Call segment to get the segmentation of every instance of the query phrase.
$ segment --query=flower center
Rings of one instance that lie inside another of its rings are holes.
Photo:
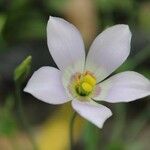
[[[71,84],[71,88],[70,90],[74,92],[70,92],[75,96],[80,97],[89,97],[93,92],[95,88],[96,83],[96,79],[93,74],[87,71],[85,73],[81,74],[82,73],[77,73],[73,76]]]

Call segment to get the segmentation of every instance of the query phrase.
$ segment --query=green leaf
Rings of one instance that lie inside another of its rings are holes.
[[[141,5],[140,6],[138,18],[139,20],[139,25],[143,32],[144,31],[145,33],[149,33],[150,31],[150,12],[149,14],[150,3],[144,2],[146,3],[144,3]]]
[[[0,107],[0,135],[3,135],[10,136],[14,134],[16,130],[17,126],[15,118],[12,111],[13,111],[14,99],[13,95],[8,95],[8,97],[6,99],[4,106]]]
[[[84,133],[83,135],[84,145],[86,150],[95,150],[99,149],[98,146],[99,148],[100,133],[99,128],[98,128],[90,123],[87,123],[85,127]]]
[[[1,115],[0,118],[0,135],[7,135],[7,136],[11,135],[15,132],[16,128],[16,122],[15,121],[10,114],[4,114],[3,118]],[[5,113],[4,111],[3,113]]]
[[[112,141],[112,143],[110,143],[106,146],[106,150],[125,150],[125,146],[118,138],[118,141]]]
[[[29,56],[15,69],[14,74],[14,81],[17,82],[21,83],[24,82],[24,81],[29,73],[30,71],[31,66],[32,58],[33,57]]]
[[[56,12],[61,12],[64,8],[69,0],[57,0],[51,1],[49,0],[45,0],[44,3],[45,7],[49,9],[47,10],[50,10]]]
[[[150,48],[150,45],[147,46],[143,49],[139,51],[136,55],[129,59],[127,59],[129,60],[120,67],[115,71],[117,72],[121,72],[127,70],[133,70],[138,66],[143,63],[146,59],[149,59],[150,55],[150,50],[149,52]]]
[[[0,33],[1,33],[6,20],[6,15],[0,14]]]

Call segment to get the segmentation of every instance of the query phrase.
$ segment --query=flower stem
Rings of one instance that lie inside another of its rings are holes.
[[[73,150],[73,131],[75,119],[77,115],[77,114],[78,113],[74,112],[71,119],[70,124],[70,128],[68,129],[70,129],[69,133],[70,135],[69,134],[70,138],[70,150]]]
[[[15,85],[15,90],[16,100],[16,104],[17,114],[19,119],[21,123],[28,135],[28,137],[33,147],[33,150],[38,150],[38,149],[33,138],[32,132],[30,127],[27,121],[25,116],[24,115],[22,104],[21,89],[21,88],[20,84],[16,82]]]

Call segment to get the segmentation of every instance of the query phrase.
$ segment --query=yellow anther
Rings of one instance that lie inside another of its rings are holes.
[[[90,83],[84,82],[83,81],[82,86],[83,90],[86,92],[91,92],[93,88],[92,85],[88,84]]]
[[[90,84],[91,86],[95,86],[96,83],[96,79],[90,75],[88,74],[83,77],[84,82],[86,82]]]
[[[91,72],[87,71],[82,74],[80,73],[77,73],[73,76],[72,81],[72,82],[69,87],[71,92],[71,94],[80,98],[84,97],[86,98],[90,98],[90,97],[94,92],[96,84],[96,79]]]

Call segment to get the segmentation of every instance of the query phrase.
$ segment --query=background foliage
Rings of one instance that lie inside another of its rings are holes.
[[[13,73],[16,68],[27,56],[32,55],[32,66],[28,76],[23,77],[23,82],[20,86],[21,89],[24,87],[28,79],[35,70],[44,65],[56,66],[54,62],[49,54],[46,41],[46,26],[49,16],[49,15],[62,17],[76,25],[82,33],[86,46],[87,50],[94,37],[107,27],[116,24],[124,23],[129,25],[133,35],[132,42],[131,54],[128,59],[116,72],[127,70],[133,70],[143,74],[150,79],[150,2],[147,0],[0,0],[0,150],[33,150],[32,141],[29,137],[26,130],[19,119],[16,107],[15,83],[13,79]],[[115,104],[112,106],[109,104],[113,111],[114,115],[106,123],[103,129],[99,130],[94,126],[80,118],[78,118],[75,128],[75,149],[96,150],[149,150],[150,145],[149,141],[150,133],[150,104],[149,97],[137,101],[126,104]],[[24,93],[20,90],[23,104],[23,112],[27,121],[29,121],[34,136],[34,140],[39,150],[66,150],[68,147],[68,131],[69,121],[72,111],[70,105],[57,106],[53,106],[37,100],[31,96]]]

